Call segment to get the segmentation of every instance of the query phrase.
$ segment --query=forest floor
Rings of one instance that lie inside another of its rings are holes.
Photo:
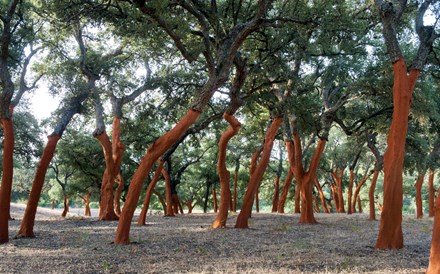
[[[433,220],[425,217],[419,221],[411,216],[405,216],[403,222],[405,248],[393,251],[376,250],[374,246],[378,232],[379,222],[375,221],[371,222],[366,214],[316,214],[316,219],[321,223],[316,225],[299,225],[299,215],[291,214],[282,214],[254,213],[250,223],[251,229],[233,229],[237,214],[230,214],[227,229],[215,229],[209,228],[215,218],[214,213],[182,215],[167,218],[159,215],[148,215],[146,226],[139,226],[133,223],[131,230],[131,238],[132,244],[123,246],[112,244],[117,222],[98,222],[96,217],[83,217],[73,214],[64,219],[59,216],[59,211],[39,208],[35,225],[36,239],[13,239],[18,230],[23,213],[23,205],[12,205],[11,216],[17,220],[10,221],[10,242],[0,246],[0,273],[424,273],[428,264]]]

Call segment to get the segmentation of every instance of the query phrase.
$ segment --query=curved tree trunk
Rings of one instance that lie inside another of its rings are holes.
[[[284,185],[283,188],[279,201],[277,209],[278,214],[279,213],[284,213],[285,207],[285,202],[286,202],[289,190],[294,176],[292,170],[291,171],[289,167],[289,170],[284,181]]]
[[[373,174],[373,179],[372,177],[371,185],[369,189],[369,220],[376,220],[375,207],[375,190],[378,176],[380,171],[379,170],[375,170]]]
[[[358,198],[360,199],[359,195],[361,187],[363,186],[368,179],[371,174],[371,173],[364,176],[364,178],[358,184],[355,190],[352,205],[353,213],[357,212],[356,211],[355,207],[357,200],[358,202]],[[359,206],[358,209],[358,210],[360,214],[362,209]],[[374,193],[373,194],[374,196]]]
[[[315,177],[314,181],[319,193],[323,209],[324,213],[329,213],[329,211],[326,204],[326,200],[321,186],[319,183],[318,179]]]
[[[416,194],[416,218],[418,218],[418,219],[423,217],[423,211],[422,196],[422,192],[421,194],[424,179],[425,175],[425,173],[419,173],[419,175],[415,184]]]
[[[272,202],[272,213],[277,212],[277,209],[279,201],[279,186],[280,176],[277,175],[275,180],[274,187],[275,188],[273,197]]]
[[[128,192],[126,201],[122,210],[116,233],[115,240],[115,244],[129,244],[129,235],[131,222],[142,188],[142,186],[155,161],[173,145],[179,138],[197,119],[200,115],[201,112],[190,109],[175,127],[155,141],[148,149],[139,166],[132,178]]]
[[[381,215],[380,228],[376,245],[376,248],[383,249],[399,249],[403,247],[403,234],[401,225],[402,221],[403,191],[403,180],[402,176],[405,151],[405,147],[408,125],[408,118],[414,85],[419,74],[419,70],[411,70],[409,76],[407,73],[407,68],[404,60],[401,58],[393,64],[394,77],[393,90],[393,97],[394,107],[390,129],[387,140],[387,148],[384,157],[384,182],[383,191],[384,195],[383,206],[383,210]]]
[[[17,237],[35,237],[33,230],[35,218],[36,213],[38,205],[38,201],[44,184],[44,180],[46,175],[47,170],[55,152],[56,147],[59,140],[62,137],[58,135],[50,135],[38,165],[32,185],[32,189],[31,190],[23,219]]]
[[[274,139],[281,125],[283,118],[281,117],[275,117],[272,123],[266,134],[261,158],[257,168],[252,174],[250,178],[247,190],[243,199],[243,203],[242,208],[237,218],[235,226],[237,228],[248,228],[248,220],[251,214],[252,210],[253,201],[258,188],[265,171],[269,163]]]
[[[13,174],[13,161],[14,139],[14,133],[13,129],[12,120],[4,118],[6,119],[1,119],[1,124],[4,132],[3,151],[2,176],[0,191],[0,245],[9,241],[9,234],[8,230],[9,220],[10,206],[12,186]]]
[[[63,217],[67,217],[66,216],[69,211],[69,201],[68,197],[64,194],[64,204],[63,202],[64,208],[61,216]]]
[[[119,172],[115,180],[118,186],[115,193],[114,198],[114,207],[116,215],[119,217],[121,213],[121,207],[120,202],[121,196],[124,186],[124,180],[120,172]]]
[[[147,188],[144,200],[143,205],[137,224],[140,225],[145,225],[146,223],[146,216],[148,212],[150,201],[155,187],[160,177],[163,167],[164,161],[160,161],[154,175]]]
[[[428,186],[428,195],[429,213],[429,217],[433,217],[434,215],[434,204],[435,196],[434,179],[435,173],[433,169],[429,169]]]
[[[228,215],[228,208],[231,197],[230,186],[229,179],[230,181],[230,174],[226,166],[226,155],[227,145],[230,139],[237,134],[239,130],[241,125],[237,119],[232,115],[225,112],[223,118],[231,125],[222,135],[219,142],[218,167],[217,167],[220,183],[220,206],[218,214],[212,226],[214,228],[222,228],[226,227],[226,223]]]
[[[440,196],[439,194],[435,200],[434,217],[434,222],[432,232],[432,239],[431,243],[430,256],[428,268],[426,274],[436,274],[440,273]]]

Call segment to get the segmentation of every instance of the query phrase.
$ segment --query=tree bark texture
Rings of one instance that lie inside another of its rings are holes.
[[[269,163],[270,159],[270,155],[272,150],[274,139],[283,121],[283,117],[276,117],[267,131],[265,139],[261,158],[256,169],[252,174],[250,178],[248,186],[243,199],[243,204],[235,225],[236,228],[248,228],[248,220],[250,217],[252,210],[253,201],[258,188],[265,171]]]
[[[226,111],[222,117],[231,125],[222,135],[219,142],[219,146],[218,163],[217,167],[220,183],[220,205],[218,214],[212,226],[214,228],[222,228],[226,227],[226,223],[228,215],[230,199],[231,199],[230,182],[230,174],[226,166],[227,145],[230,139],[237,134],[239,130],[241,125],[239,121],[232,115],[229,115]]]
[[[115,192],[114,199],[114,207],[116,215],[119,217],[121,213],[121,205],[120,201],[122,192],[124,187],[124,180],[120,171],[116,177],[115,181],[118,186]]]
[[[393,90],[393,95],[394,109],[390,129],[387,140],[387,149],[384,155],[384,183],[383,190],[384,196],[379,233],[376,245],[376,248],[383,249],[398,249],[403,248],[402,217],[403,195],[403,180],[402,176],[405,151],[405,147],[408,125],[408,118],[413,89],[419,74],[419,70],[411,70],[408,76],[406,64],[404,60],[401,58],[393,64],[394,77]]]
[[[200,115],[200,112],[191,109],[187,113],[180,121],[177,125],[150,145],[138,168],[132,178],[128,192],[126,201],[122,210],[116,233],[115,240],[115,244],[129,244],[129,235],[132,218],[141,192],[143,183],[151,170],[153,165],[161,155],[167,151],[179,138],[197,119]]]
[[[3,151],[2,176],[0,191],[0,245],[9,241],[9,236],[8,231],[11,196],[13,175],[13,161],[14,139],[14,133],[13,129],[12,120],[7,118],[1,119],[1,124],[4,132]]]

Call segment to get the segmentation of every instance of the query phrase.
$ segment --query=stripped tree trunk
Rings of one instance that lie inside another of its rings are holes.
[[[119,217],[121,213],[121,207],[120,202],[121,196],[124,186],[124,180],[120,172],[119,172],[115,180],[118,186],[115,193],[114,198],[114,206],[116,215]]]
[[[150,201],[155,187],[160,177],[163,167],[164,162],[160,161],[154,175],[147,188],[142,209],[137,223],[139,225],[145,225],[146,223],[146,216],[148,212]],[[166,207],[167,206],[163,207],[166,208]]]
[[[324,213],[329,213],[329,211],[326,204],[326,200],[321,186],[319,183],[318,179],[315,176],[315,184],[318,190],[320,197]]]
[[[12,186],[13,174],[13,161],[14,139],[14,134],[13,127],[11,119],[1,119],[1,124],[4,132],[3,151],[2,173],[2,177],[0,191],[0,245],[9,241],[8,229],[10,206]]]
[[[162,170],[162,174],[165,180],[165,192],[166,208],[166,212],[165,216],[170,217],[174,217],[175,215],[173,209],[172,202],[171,183],[170,177],[168,172],[165,167]]]
[[[343,194],[342,184],[345,167],[340,168],[338,173],[338,167],[336,167],[336,169],[332,172],[332,176],[336,184],[337,190],[337,200],[338,198],[337,205],[337,212],[340,213],[345,213],[344,201]]]
[[[440,273],[440,195],[436,196],[434,212],[435,211],[434,221],[432,233],[432,239],[431,243],[430,256],[428,268],[426,274],[436,274]]]
[[[424,171],[423,173],[419,173],[419,175],[415,184],[416,194],[416,218],[418,218],[418,219],[423,217],[423,209],[422,198],[422,194],[421,192],[425,175]]]
[[[289,162],[289,168],[285,179],[283,188],[281,196],[279,200],[277,211],[279,213],[284,213],[284,210],[285,204],[291,184],[293,178],[294,158],[294,146],[292,141],[290,140],[285,140],[285,143],[287,150]]]

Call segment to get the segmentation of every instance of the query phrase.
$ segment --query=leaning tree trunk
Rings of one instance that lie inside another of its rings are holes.
[[[424,179],[425,175],[425,173],[419,173],[419,175],[415,184],[416,194],[416,218],[418,218],[418,219],[423,217],[423,211],[422,196],[422,192],[421,194]]]
[[[3,152],[2,175],[1,185],[0,190],[0,244],[8,242],[9,238],[9,234],[8,230],[9,220],[10,206],[12,186],[13,174],[13,161],[14,139],[14,134],[13,127],[11,119],[5,118],[1,120],[1,124],[4,131]]]
[[[148,186],[147,189],[145,196],[143,205],[137,224],[140,225],[145,225],[146,223],[146,216],[148,211],[151,198],[152,195],[155,187],[160,177],[163,167],[164,161],[160,161],[158,166],[153,177]]]
[[[292,169],[291,171],[289,167],[289,171],[288,171],[284,181],[284,184],[282,192],[280,197],[277,209],[278,214],[279,213],[284,213],[285,211],[285,205],[290,187],[293,179],[293,174]]]
[[[248,228],[248,220],[250,216],[252,211],[253,201],[258,188],[265,171],[269,163],[274,139],[279,128],[280,128],[283,118],[281,117],[275,117],[272,123],[266,134],[261,158],[256,169],[252,174],[249,181],[248,187],[245,193],[243,200],[243,204],[240,212],[238,216],[236,221],[235,228]]]
[[[155,141],[148,149],[139,166],[132,178],[125,203],[121,214],[116,233],[115,240],[115,244],[129,244],[129,234],[132,220],[142,188],[143,183],[151,170],[154,162],[174,144],[180,137],[197,119],[200,115],[201,112],[191,109],[186,114],[175,127]]]
[[[435,193],[434,182],[434,178],[435,174],[433,169],[430,169],[429,171],[428,184],[428,195],[429,213],[429,217],[434,217],[434,207]]]
[[[212,226],[214,228],[222,228],[226,227],[226,223],[228,215],[228,208],[231,197],[230,186],[229,182],[230,178],[230,174],[226,166],[226,155],[227,145],[230,139],[237,134],[240,128],[241,124],[234,116],[229,114],[226,111],[222,117],[230,124],[230,126],[227,131],[224,132],[221,137],[219,143],[218,166],[217,166],[220,183],[220,206],[218,214]]]
[[[363,179],[358,184],[355,190],[353,199],[352,204],[352,208],[354,214],[356,211],[355,207],[356,203],[358,200],[361,187],[363,186],[371,174],[372,173],[365,175]],[[359,209],[359,213],[361,213],[361,208],[357,208]]]
[[[55,134],[48,136],[48,140],[45,148],[38,164],[34,179],[32,184],[32,188],[29,197],[24,216],[21,224],[20,229],[17,235],[19,237],[35,237],[33,230],[37,208],[38,206],[38,202],[44,183],[45,176],[50,163],[54,155],[57,144],[61,136]]]
[[[383,192],[384,196],[379,233],[376,245],[376,248],[383,249],[398,249],[403,248],[403,234],[401,225],[402,221],[403,191],[403,180],[402,176],[405,151],[405,145],[408,127],[408,118],[414,85],[419,74],[419,70],[411,70],[409,76],[407,73],[407,68],[404,60],[401,58],[393,64],[394,77],[393,92],[393,97],[394,107],[390,129],[387,140],[387,149],[384,155],[384,179]]]
[[[369,220],[376,220],[375,207],[375,190],[378,176],[380,171],[375,169],[369,190]]]
[[[64,206],[63,211],[61,216],[64,217],[66,217],[68,212],[69,212],[69,201],[68,197],[64,194],[64,200],[63,204]]]
[[[326,200],[321,186],[319,183],[318,179],[316,177],[314,180],[319,193],[323,209],[324,213],[330,213],[328,209],[326,204]]]
[[[434,221],[432,233],[432,237],[430,253],[429,265],[426,274],[436,274],[440,273],[440,195],[438,195],[435,201],[434,217]]]

